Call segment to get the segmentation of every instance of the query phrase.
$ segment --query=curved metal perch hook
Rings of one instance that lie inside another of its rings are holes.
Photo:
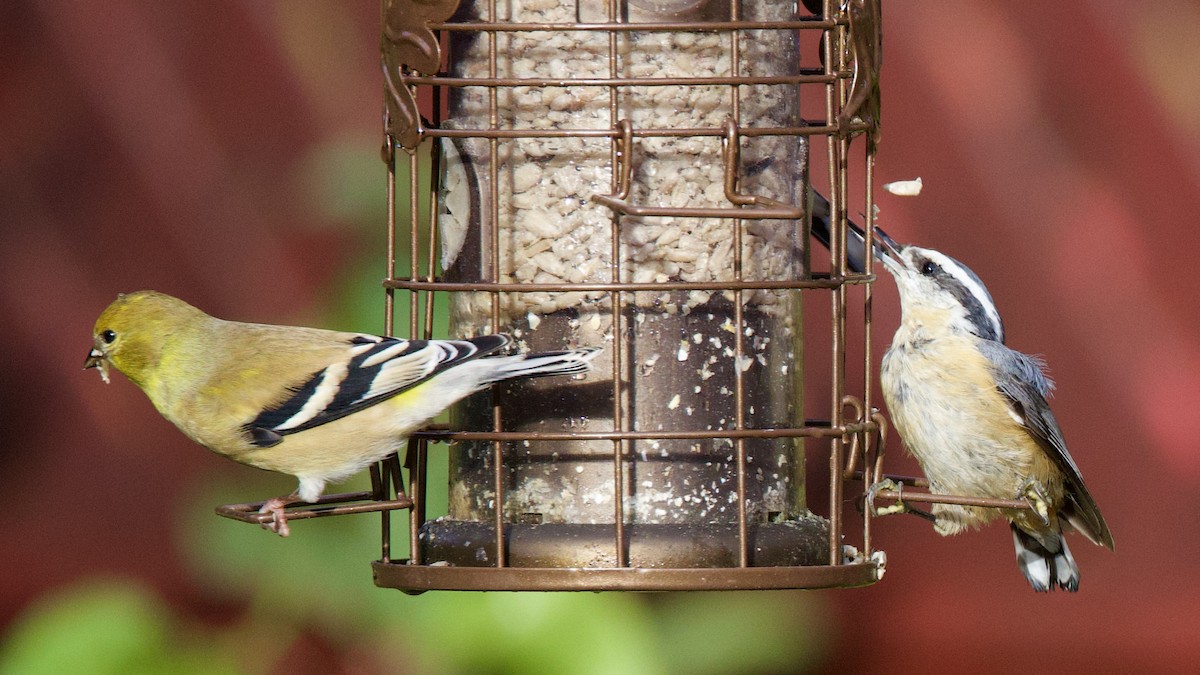
[[[854,478],[858,463],[858,459],[865,449],[859,440],[866,431],[866,430],[851,435],[847,455],[846,465],[843,471],[843,479],[849,480]],[[842,408],[850,408],[853,412],[850,418],[856,423],[861,423],[865,421],[865,407],[861,400],[851,395],[845,395],[842,400]]]
[[[887,420],[879,410],[874,410],[871,416],[876,425],[875,440],[875,457],[872,476],[868,484],[874,484],[883,478],[883,463],[885,455],[886,443],[889,425]]]

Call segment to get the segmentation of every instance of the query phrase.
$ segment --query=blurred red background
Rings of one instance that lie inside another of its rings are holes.
[[[1200,276],[1190,273],[1200,150],[1199,6],[1183,0],[1055,3],[885,2],[882,142],[877,172],[880,182],[922,176],[926,191],[917,199],[881,195],[882,223],[894,237],[940,249],[969,264],[987,283],[1005,319],[1011,347],[1046,357],[1059,390],[1053,405],[1071,448],[1117,539],[1117,554],[1071,540],[1084,577],[1079,594],[1035,595],[1015,570],[1008,529],[1000,526],[945,540],[916,518],[882,520],[876,535],[890,562],[885,580],[868,589],[821,592],[831,624],[822,672],[1188,670],[1200,661],[1200,564],[1192,537],[1200,506],[1200,454],[1192,448],[1200,401]],[[304,1],[176,3],[118,0],[101,3],[18,0],[0,6],[0,308],[9,327],[0,395],[6,421],[0,433],[0,483],[7,502],[0,516],[0,627],[47,591],[98,572],[140,577],[190,615],[223,617],[237,608],[213,603],[187,582],[176,544],[173,498],[214,477],[248,471],[196,448],[154,413],[141,393],[119,377],[109,388],[80,370],[95,315],[120,292],[150,287],[184,297],[220,317],[311,324],[332,311],[348,265],[366,259],[368,280],[383,278],[382,222],[369,232],[343,221],[311,181],[312,163],[334,161],[346,146],[374,156],[381,139],[377,4]],[[895,291],[886,278],[877,286],[876,343],[881,353],[897,320]],[[913,462],[893,451],[889,470],[914,474]]]

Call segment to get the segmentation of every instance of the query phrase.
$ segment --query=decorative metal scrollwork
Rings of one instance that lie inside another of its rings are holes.
[[[382,19],[381,62],[385,85],[386,114],[385,131],[396,143],[410,151],[416,148],[421,139],[422,123],[415,94],[406,81],[405,73],[409,70],[431,75],[438,70],[441,58],[441,50],[438,38],[428,27],[430,23],[444,21],[453,16],[460,0],[385,0]]]

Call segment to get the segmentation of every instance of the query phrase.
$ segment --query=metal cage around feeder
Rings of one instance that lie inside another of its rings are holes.
[[[856,274],[845,267],[845,229],[851,136],[876,133],[871,89],[877,73],[878,5],[859,2],[809,15],[792,3],[741,0],[473,1],[392,0],[384,3],[382,48],[387,102],[385,158],[389,166],[388,327],[396,333],[395,296],[408,297],[408,336],[432,338],[436,295],[448,299],[453,336],[507,331],[534,352],[588,344],[605,348],[593,373],[578,382],[554,378],[493,388],[455,407],[449,424],[413,435],[406,454],[407,487],[395,462],[375,472],[377,499],[398,488],[390,508],[409,508],[409,559],[392,560],[390,518],[385,510],[382,559],[374,564],[376,584],[414,592],[436,589],[636,590],[791,588],[865,585],[882,576],[882,557],[870,545],[870,514],[864,514],[859,548],[847,546],[843,482],[859,465],[876,468],[882,422],[872,413],[870,389],[870,270]],[[831,209],[829,272],[811,271],[808,154],[813,137],[824,137]],[[831,306],[828,363],[805,357],[801,303],[818,295]],[[847,336],[850,285],[863,285],[863,378],[858,392],[847,391]],[[807,445],[828,446],[829,504],[825,517],[809,512],[805,489]],[[444,447],[450,458],[448,515],[427,520],[427,458]],[[806,371],[819,366],[830,372],[830,419],[804,419]],[[870,215],[873,140],[863,158],[863,205]],[[399,191],[408,196],[408,213],[396,213]],[[423,166],[434,179],[422,189]]]

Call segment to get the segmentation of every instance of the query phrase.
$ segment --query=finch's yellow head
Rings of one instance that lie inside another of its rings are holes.
[[[117,300],[107,307],[96,321],[93,333],[93,346],[85,362],[84,368],[98,368],[105,382],[109,381],[108,366],[114,366],[136,384],[144,389],[148,378],[155,370],[162,359],[163,351],[173,337],[191,329],[196,323],[210,317],[201,311],[176,298],[152,290],[119,295]]]

